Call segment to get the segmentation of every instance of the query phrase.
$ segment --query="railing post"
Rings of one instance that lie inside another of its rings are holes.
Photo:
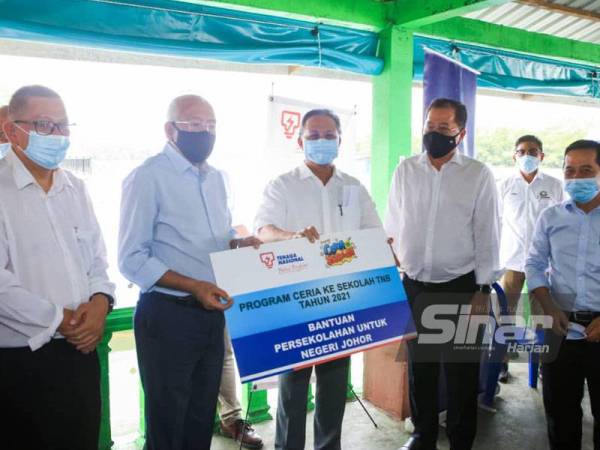
[[[252,393],[252,383],[249,382],[242,385],[242,402],[243,408],[247,413],[248,421],[253,424],[273,419],[272,415],[269,412],[270,406],[268,403],[267,390],[257,390]],[[249,403],[250,396],[252,401]]]
[[[110,350],[109,343],[112,337],[112,332],[105,332],[103,339],[97,346],[97,350],[100,366],[101,409],[101,420],[98,450],[111,450],[113,444],[111,432],[110,415],[110,389],[109,366],[109,354]]]

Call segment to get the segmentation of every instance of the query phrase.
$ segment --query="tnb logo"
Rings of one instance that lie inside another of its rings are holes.
[[[299,112],[283,110],[281,114],[280,120],[280,124],[284,130],[284,134],[287,139],[291,139],[295,134],[297,129],[300,127],[301,115]]]
[[[268,252],[264,253],[260,253],[260,258],[261,262],[269,269],[272,269],[275,261],[275,256],[273,252]]]

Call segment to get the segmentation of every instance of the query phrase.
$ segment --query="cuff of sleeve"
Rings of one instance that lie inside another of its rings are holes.
[[[491,272],[487,271],[483,272],[484,271],[477,271],[476,269],[475,273],[476,279],[476,283],[480,285],[490,285],[497,281],[496,274],[495,270]]]
[[[150,258],[139,270],[136,277],[137,283],[141,290],[145,292],[152,288],[156,283],[169,269],[168,267],[159,260],[155,258]]]
[[[35,336],[31,337],[28,341],[28,345],[32,351],[36,351],[52,339],[63,319],[63,312],[62,308],[57,305],[52,305],[55,309],[54,316],[52,321],[50,325],[44,330]]]
[[[89,290],[90,294],[99,293],[103,293],[109,295],[114,298],[115,296],[115,284],[107,281],[102,281],[94,282],[92,281],[89,286]]]
[[[527,287],[529,292],[531,292],[536,289],[540,287],[544,287],[549,288],[549,284],[547,279],[545,275],[531,275],[527,274]]]

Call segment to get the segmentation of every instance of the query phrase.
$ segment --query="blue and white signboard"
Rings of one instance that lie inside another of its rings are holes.
[[[410,310],[391,250],[382,229],[371,229],[362,231],[338,233],[321,237],[320,241],[311,244],[307,239],[297,239],[262,245],[260,249],[246,248],[210,254],[218,285],[232,296],[235,303],[226,313],[226,321],[231,336],[242,383],[257,380],[288,371],[314,365],[410,337],[416,334]]]

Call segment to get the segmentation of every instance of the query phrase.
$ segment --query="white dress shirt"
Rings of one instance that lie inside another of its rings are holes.
[[[304,164],[303,164],[293,170],[280,176],[269,183],[264,191],[263,200],[255,220],[255,230],[270,224],[287,231],[299,231],[309,226],[315,226],[319,234],[382,227],[382,223],[377,213],[373,202],[364,186],[355,178],[336,169],[326,185]]]
[[[492,172],[483,164],[457,152],[438,172],[432,165],[426,153],[408,158],[400,163],[394,174],[389,195],[388,208],[384,223],[388,236],[394,238],[394,248],[403,270],[409,277],[423,282],[442,283],[457,278],[474,270],[477,284],[492,284],[498,275],[499,227],[497,192]]]
[[[105,244],[88,195],[83,182],[65,170],[60,169],[54,172],[53,186],[46,194],[14,153],[10,151],[0,163],[0,347],[29,347],[35,351],[54,337],[59,337],[57,329],[63,318],[63,308],[75,309],[81,304],[87,302],[92,294],[101,292],[114,296],[114,285],[108,281]]]
[[[500,259],[501,267],[515,271],[524,272],[525,261],[536,222],[542,211],[549,206],[563,202],[563,190],[561,181],[539,171],[531,183],[527,183],[519,171],[501,182],[499,186],[500,211],[502,223]]]

